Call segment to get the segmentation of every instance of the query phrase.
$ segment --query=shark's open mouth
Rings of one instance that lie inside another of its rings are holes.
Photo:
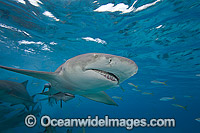
[[[113,81],[117,81],[119,84],[119,78],[115,75],[112,73],[100,70],[96,69],[90,69],[88,70],[92,70],[98,73],[103,76],[109,80]]]

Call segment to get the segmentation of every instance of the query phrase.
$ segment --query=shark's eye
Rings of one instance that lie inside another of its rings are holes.
[[[109,58],[109,63],[113,62],[112,61],[112,58]]]
[[[94,57],[97,58],[99,56],[96,54],[94,54]]]

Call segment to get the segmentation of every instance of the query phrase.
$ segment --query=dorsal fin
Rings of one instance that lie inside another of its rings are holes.
[[[28,82],[28,80],[25,81],[21,83],[26,89]]]

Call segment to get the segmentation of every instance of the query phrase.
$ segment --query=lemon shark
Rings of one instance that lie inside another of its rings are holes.
[[[125,80],[137,73],[138,67],[135,62],[129,59],[124,57],[101,53],[89,53],[85,54],[79,55],[68,60],[63,64],[54,72],[47,72],[27,70],[8,67],[0,66],[0,68],[30,76],[50,82],[51,86],[48,91],[49,95],[55,94],[59,92],[68,93],[75,95],[79,95],[98,102],[104,103],[110,105],[117,105],[104,91],[107,89],[117,86]]]
[[[30,106],[34,107],[36,103],[33,101],[33,97],[35,96],[30,96],[27,91],[26,88],[28,81],[28,80],[21,83],[14,82],[5,80],[0,80],[0,101],[8,103],[12,103],[10,104],[13,105],[21,104],[25,105],[25,106],[28,110]]]

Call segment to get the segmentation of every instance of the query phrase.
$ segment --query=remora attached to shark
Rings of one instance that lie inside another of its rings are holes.
[[[27,91],[26,88],[28,81],[28,80],[22,83],[20,83],[4,80],[0,80],[0,101],[5,102],[11,103],[13,105],[20,104],[24,104],[27,109],[29,109],[30,105],[31,106],[33,107],[36,103],[34,103],[33,99],[34,98],[30,96]]]
[[[51,83],[51,87],[48,92],[51,94],[55,94],[59,92],[68,93],[75,95],[77,94],[95,101],[100,102],[111,105],[118,105],[103,91],[116,86],[132,76],[137,73],[138,68],[134,61],[127,58],[108,54],[98,53],[89,53],[74,57],[68,60],[63,64],[54,72],[46,72],[26,70],[13,68],[2,66],[0,68],[30,76],[48,81]]]
[[[71,94],[67,93],[63,93],[61,92],[51,95],[48,94],[48,91],[41,93],[38,94],[47,95],[48,95],[48,98],[41,99],[38,101],[48,100],[49,104],[52,105],[55,101],[57,105],[58,100],[59,102],[60,100],[60,106],[62,109],[62,101],[67,102],[65,101],[73,100],[71,99],[75,98],[75,96]]]

